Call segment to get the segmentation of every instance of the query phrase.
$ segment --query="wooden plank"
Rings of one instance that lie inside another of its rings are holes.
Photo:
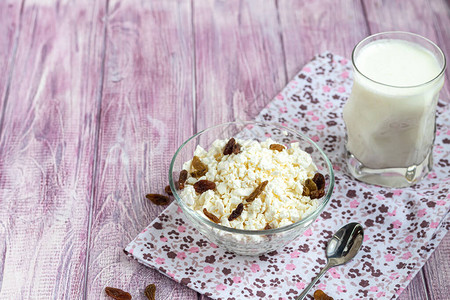
[[[427,292],[425,284],[425,277],[422,271],[419,271],[416,276],[412,279],[407,288],[398,296],[397,300],[404,300],[419,299],[424,300],[435,299],[433,298],[429,298]]]
[[[85,260],[87,229],[96,125],[96,102],[102,57],[104,1],[87,1],[74,3],[62,2],[41,5],[34,3],[24,5],[15,62],[8,101],[5,111],[4,127],[0,139],[0,224],[1,240],[0,255],[3,261],[0,299],[82,299],[85,276]]]
[[[285,73],[281,40],[278,29],[276,6],[274,1],[267,1],[262,5],[252,1],[210,1],[194,1],[195,50],[196,60],[196,103],[197,129],[203,129],[213,125],[238,119],[250,120],[280,91],[287,81]]]
[[[450,254],[450,233],[447,233],[442,241],[435,251],[434,251],[422,270],[425,276],[426,286],[427,284],[429,295],[429,299],[445,299],[449,297],[450,291],[450,266],[449,262]]]
[[[286,65],[288,77],[291,78],[297,74],[305,63],[306,63],[315,55],[328,50],[345,57],[350,57],[354,46],[362,39],[369,34],[360,1],[332,0],[321,1],[317,0],[309,1],[279,0],[278,4],[281,28],[286,59]]]
[[[7,102],[9,94],[8,86],[10,82],[11,73],[13,69],[15,57],[15,52],[18,39],[20,19],[20,14],[22,6],[22,2],[10,0],[12,1],[1,1],[0,4],[0,78],[0,134],[1,131],[4,114],[5,103]]]
[[[160,297],[167,299],[197,299],[197,293],[162,275],[158,271],[145,267],[124,255],[123,248],[165,208],[156,206],[144,198],[146,193],[164,193],[164,188],[168,183],[168,169],[173,153],[182,142],[193,134],[193,103],[192,98],[193,76],[193,40],[190,2],[186,1],[110,1],[108,9],[107,44],[105,65],[106,71],[102,95],[98,157],[98,168],[95,183],[96,187],[92,209],[91,240],[89,248],[89,262],[87,288],[88,299],[98,299],[103,297],[106,285],[128,290],[135,298],[143,298],[143,289],[150,283],[156,284]]]

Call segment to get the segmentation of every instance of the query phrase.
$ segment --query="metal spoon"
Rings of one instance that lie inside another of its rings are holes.
[[[305,289],[296,300],[303,300],[309,291],[323,275],[326,271],[332,267],[344,264],[351,260],[357,253],[362,245],[364,234],[362,226],[358,223],[349,223],[338,230],[333,236],[328,243],[326,251],[327,259],[327,264]]]

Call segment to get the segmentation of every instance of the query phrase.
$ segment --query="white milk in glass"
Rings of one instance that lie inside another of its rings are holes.
[[[432,149],[435,133],[435,115],[439,91],[443,85],[443,69],[446,63],[442,53],[442,62],[434,53],[418,43],[396,38],[380,38],[356,47],[353,55],[354,73],[354,82],[351,94],[344,108],[344,119],[347,129],[347,150],[349,154],[348,164],[351,174],[362,181],[388,186],[407,186],[414,183],[428,172],[432,164]]]

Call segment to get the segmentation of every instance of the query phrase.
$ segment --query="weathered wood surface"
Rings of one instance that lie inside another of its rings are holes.
[[[446,0],[380,1],[313,0],[309,1],[280,0],[266,1],[165,1],[109,0],[87,1],[0,1],[0,198],[0,299],[98,299],[104,297],[103,288],[109,285],[126,289],[139,298],[146,283],[157,283],[159,299],[198,299],[197,293],[172,281],[155,271],[127,259],[122,252],[123,247],[163,209],[149,204],[143,197],[147,191],[161,192],[167,183],[167,170],[172,154],[180,143],[196,131],[214,124],[237,119],[251,119],[314,54],[327,50],[349,57],[354,44],[369,34],[387,30],[404,30],[419,33],[438,43],[449,57],[450,47],[450,6]],[[447,236],[399,299],[446,299],[450,292],[450,235]],[[448,79],[441,95],[450,100],[450,85]]]
[[[11,12],[10,24],[3,24],[15,32],[10,34],[17,37],[17,42],[13,42],[12,49],[17,48],[8,59],[13,61],[9,90],[3,99],[2,113],[4,117],[0,139],[0,202],[0,228],[1,242],[0,255],[2,263],[0,299],[74,299],[83,295],[86,275],[86,249],[88,240],[91,191],[94,186],[92,174],[95,163],[96,133],[99,125],[97,115],[100,69],[102,59],[103,23],[106,2],[99,1],[88,5],[89,1],[80,2],[76,10],[68,3],[45,5],[34,3],[12,3],[5,13]],[[14,14],[17,5],[20,12],[19,20]],[[0,45],[8,46],[8,41],[0,41]]]
[[[137,3],[133,1],[109,1],[103,84],[101,93],[99,138],[95,176],[95,191],[93,195],[90,240],[88,254],[87,292],[88,298],[99,299],[104,295],[104,286],[120,287],[134,295],[140,295],[147,284],[156,283],[159,293],[169,299],[193,299],[198,296],[195,292],[127,258],[123,252],[123,248],[164,209],[151,204],[144,196],[150,191],[162,193],[167,182],[170,154],[174,152],[178,143],[193,135],[192,100],[193,78],[191,7],[188,1],[158,1]]]

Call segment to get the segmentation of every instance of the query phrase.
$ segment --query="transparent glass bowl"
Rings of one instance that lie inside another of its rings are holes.
[[[220,247],[237,254],[246,255],[258,255],[278,249],[294,239],[304,232],[316,219],[326,206],[331,196],[334,185],[334,173],[330,162],[325,154],[313,141],[303,134],[291,129],[274,124],[238,121],[217,125],[204,130],[191,137],[180,146],[174,155],[169,168],[169,183],[174,196],[179,206],[195,228],[212,242]],[[178,188],[176,184],[184,163],[193,157],[195,149],[199,145],[208,151],[213,142],[217,139],[230,139],[231,137],[264,141],[269,137],[278,143],[288,145],[293,142],[299,142],[300,148],[310,154],[320,173],[324,175],[326,181],[325,186],[325,194],[322,198],[318,199],[319,203],[317,209],[297,222],[283,227],[266,230],[251,230],[235,229],[217,224],[202,216],[196,211],[189,207],[180,196]]]

